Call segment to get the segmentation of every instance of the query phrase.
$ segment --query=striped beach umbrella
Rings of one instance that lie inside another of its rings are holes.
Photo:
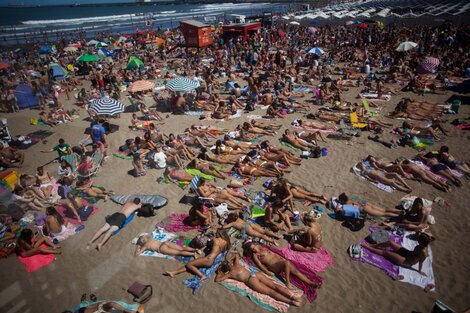
[[[316,47],[309,49],[307,51],[306,50],[307,54],[315,54],[320,55],[324,54],[324,52],[321,48]]]
[[[139,80],[134,82],[133,82],[128,89],[128,92],[137,92],[141,91],[152,90],[155,86],[156,85],[152,82],[145,80]]]
[[[199,83],[195,81],[188,78],[182,77],[178,77],[169,81],[166,85],[166,87],[172,91],[177,92],[177,91],[182,92],[184,92],[196,89],[198,86],[199,88]]]
[[[433,57],[429,57],[420,63],[420,64],[417,69],[419,73],[425,74],[428,73],[434,73],[439,65],[440,62],[439,59]]]
[[[99,115],[110,115],[110,116],[121,113],[125,111],[125,107],[123,103],[112,98],[104,97],[100,99],[93,100],[90,105],[90,109],[94,112]]]

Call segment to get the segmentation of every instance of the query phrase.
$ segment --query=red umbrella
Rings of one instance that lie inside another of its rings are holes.
[[[366,23],[362,23],[358,25],[359,28],[363,28],[363,29],[368,27],[368,24]]]
[[[5,62],[0,62],[0,69],[4,69],[10,66],[9,65],[9,64]]]

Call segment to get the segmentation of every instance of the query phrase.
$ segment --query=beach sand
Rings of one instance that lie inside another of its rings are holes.
[[[14,255],[1,261],[0,312],[61,312],[78,304],[82,293],[95,293],[100,299],[132,301],[131,296],[124,291],[135,281],[153,285],[154,296],[145,306],[146,312],[236,312],[243,313],[264,311],[247,299],[210,280],[195,296],[181,281],[190,274],[183,274],[173,279],[162,276],[162,272],[182,266],[180,262],[148,257],[134,257],[134,247],[130,241],[141,232],[151,232],[156,222],[172,212],[188,212],[189,206],[178,203],[182,196],[188,193],[172,184],[159,184],[155,181],[163,174],[163,170],[150,170],[145,177],[135,178],[126,173],[132,169],[131,162],[111,156],[93,181],[120,194],[134,193],[163,195],[169,199],[169,204],[160,210],[155,218],[137,218],[108,242],[101,252],[86,249],[86,243],[102,224],[105,216],[118,210],[119,206],[110,201],[97,203],[100,210],[86,225],[84,230],[62,243],[63,251],[53,264],[31,274],[26,272]],[[435,206],[432,213],[438,222],[430,230],[438,239],[432,244],[437,291],[426,293],[416,286],[393,281],[375,267],[351,261],[346,251],[348,246],[359,241],[367,235],[367,226],[357,233],[353,233],[325,215],[321,219],[324,236],[324,245],[334,257],[335,266],[320,274],[325,280],[313,304],[306,303],[300,308],[291,307],[288,312],[409,312],[413,311],[430,312],[435,299],[440,299],[456,310],[461,311],[470,307],[470,299],[465,295],[470,289],[470,254],[468,201],[470,190],[469,182],[464,179],[464,186],[446,194],[426,184],[410,182],[414,195],[430,199],[440,196],[450,202],[450,207]],[[329,139],[325,146],[332,150],[326,158],[303,160],[301,166],[293,168],[287,179],[312,191],[320,192],[329,197],[346,192],[386,207],[396,206],[405,194],[401,192],[387,193],[351,173],[350,169],[357,161],[369,154],[392,159],[400,156],[413,157],[417,152],[410,148],[388,149],[377,143],[368,140],[366,132],[359,138],[354,138],[350,146],[346,141]],[[54,134],[47,139],[47,144],[40,143],[28,149],[25,163],[20,172],[34,174],[36,167],[53,159],[55,154],[43,154],[38,151],[53,147],[61,137],[73,146],[84,136],[83,131],[89,123],[83,120],[87,114],[81,109],[81,118],[70,123],[53,128]],[[209,124],[232,129],[245,120],[246,113],[241,118],[225,122],[199,121],[197,117],[170,116],[160,128],[166,133],[182,131],[191,124]],[[461,131],[446,123],[450,135],[443,142],[457,158],[468,162],[470,132]],[[17,114],[6,114],[12,135],[23,135],[46,127],[29,125],[29,119],[37,116],[38,110],[24,110]],[[120,131],[108,136],[112,153],[127,139],[141,134],[129,130],[130,114],[125,113],[112,122],[120,126]],[[445,95],[426,95],[424,99],[442,103],[451,95],[447,91]],[[470,106],[462,106],[460,114],[443,116],[447,120],[470,115]],[[393,96],[391,101],[385,103],[384,113],[390,111],[402,97]],[[302,114],[293,114],[281,121],[287,128],[294,118],[300,118]],[[351,101],[358,92],[358,88],[351,88],[345,99]],[[54,163],[45,168],[52,174],[56,174],[58,164]],[[259,190],[264,179],[258,179],[254,186]],[[68,109],[72,107],[72,102],[62,98]],[[278,138],[266,137],[277,145]],[[397,125],[403,121],[386,119]],[[417,98],[418,96],[407,93],[408,97]],[[384,134],[385,138],[391,138],[391,134]],[[253,114],[263,114],[259,109]]]

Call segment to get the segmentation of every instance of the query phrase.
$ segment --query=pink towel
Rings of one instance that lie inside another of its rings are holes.
[[[199,230],[201,226],[194,226],[188,225],[185,221],[189,216],[188,214],[182,213],[172,213],[166,218],[162,221],[155,225],[164,228],[166,231],[171,232],[187,232],[193,230]]]
[[[72,223],[76,225],[81,225],[85,223],[83,222],[79,222],[76,218],[68,208],[62,205],[57,205],[56,208],[57,212],[65,218],[66,218]],[[87,220],[88,220],[99,211],[99,207],[93,206],[93,210],[91,214],[89,215]],[[90,203],[85,200],[82,199],[82,203],[85,207],[91,205]]]
[[[28,257],[23,258],[25,257],[18,256],[18,260],[25,265],[26,271],[29,273],[37,271],[37,270],[50,264],[55,260],[55,255],[53,254],[38,254]],[[44,244],[40,247],[46,248],[48,247]]]
[[[272,251],[282,256],[293,263],[297,269],[304,273],[308,273],[323,272],[329,267],[335,265],[332,257],[327,250],[322,247],[319,251],[315,253],[311,253],[301,252],[295,251],[290,248],[290,244],[288,244],[281,249],[273,247],[267,247]]]

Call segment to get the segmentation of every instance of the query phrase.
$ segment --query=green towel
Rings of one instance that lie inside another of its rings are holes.
[[[113,153],[113,156],[123,159],[128,160],[132,160],[133,158],[134,157],[123,155],[125,154]]]
[[[196,175],[203,179],[208,180],[212,180],[212,182],[215,178],[214,176],[203,173],[200,171],[196,169],[191,168],[187,168],[186,170],[185,168],[186,173],[190,174],[191,175],[196,176]]]
[[[257,217],[264,216],[265,214],[265,209],[262,208],[258,206],[254,205],[253,206],[251,209],[251,218],[255,218]]]
[[[293,150],[297,152],[301,152],[304,151],[300,149],[296,147],[295,147],[288,143],[284,141],[280,141],[281,145],[288,147]]]

